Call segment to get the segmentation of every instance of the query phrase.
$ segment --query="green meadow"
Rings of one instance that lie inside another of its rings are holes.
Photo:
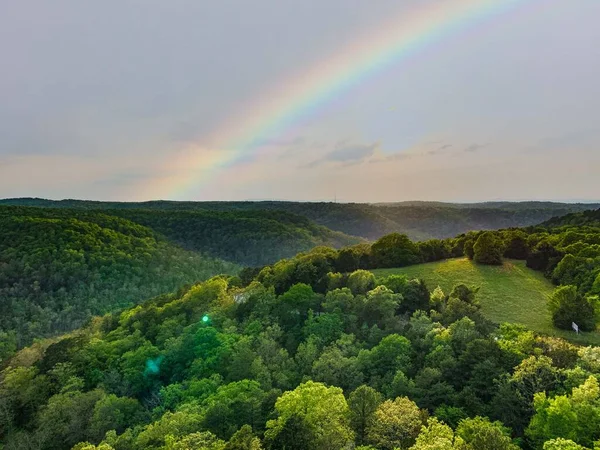
[[[466,258],[458,258],[400,268],[372,270],[379,278],[393,274],[404,274],[412,278],[423,278],[430,289],[439,286],[448,294],[454,285],[461,283],[480,288],[478,296],[483,312],[487,318],[497,323],[506,322],[522,324],[539,333],[565,338],[581,344],[600,344],[600,334],[596,332],[576,334],[572,332],[559,330],[553,326],[547,306],[547,299],[555,287],[541,274],[526,267],[524,261],[506,260],[502,266],[489,266],[476,264]]]

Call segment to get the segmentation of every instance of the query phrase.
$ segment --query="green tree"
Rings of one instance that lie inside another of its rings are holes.
[[[327,387],[323,384],[309,381],[302,384],[292,391],[286,392],[278,398],[275,407],[277,418],[267,422],[267,429],[265,433],[265,439],[271,443],[271,448],[281,440],[280,434],[298,434],[307,439],[306,443],[297,442],[299,448],[308,448],[318,450],[334,450],[343,448],[353,441],[354,435],[350,426],[350,412],[341,388]],[[292,429],[286,426],[291,417],[297,425]]]
[[[549,307],[555,326],[562,329],[570,330],[573,322],[577,324],[582,331],[593,331],[596,327],[596,317],[593,305],[580,294],[575,286],[568,285],[556,288],[549,300]]]
[[[375,277],[373,273],[366,270],[356,270],[350,274],[348,278],[347,285],[354,295],[361,294],[365,294],[369,291],[375,287]]]
[[[138,401],[134,399],[123,397],[118,397],[114,394],[110,394],[96,402],[90,424],[90,435],[96,441],[100,441],[108,430],[114,430],[121,435],[129,426],[140,424],[148,418],[146,413]]]
[[[414,443],[423,423],[423,415],[416,404],[406,397],[399,397],[392,401],[388,400],[379,405],[369,425],[367,433],[368,439],[374,445],[379,448],[387,450],[392,450],[396,448],[405,449],[409,448]]]
[[[474,261],[481,264],[498,265],[502,265],[502,256],[503,252],[502,243],[496,236],[496,234],[492,232],[483,232],[477,239],[473,247],[474,255],[473,257]]]
[[[370,425],[375,412],[382,401],[382,395],[370,386],[362,385],[352,392],[349,397],[348,402],[350,408],[351,418],[351,423],[356,434],[358,444],[363,444],[366,440],[366,432]]]
[[[459,437],[455,437],[453,430],[447,425],[435,418],[430,418],[426,426],[423,426],[419,435],[416,439],[415,443],[411,448],[411,450],[462,450],[464,447],[464,441]]]
[[[519,450],[519,447],[513,443],[510,437],[510,430],[505,427],[499,422],[491,422],[488,418],[476,417],[472,419],[465,419],[460,422],[456,430],[456,435],[464,440],[465,444],[464,450],[478,450],[482,449],[499,450]]]
[[[252,429],[249,425],[244,425],[235,433],[227,443],[224,448],[224,450],[262,450],[260,439],[253,434]]]
[[[570,440],[561,438],[550,440],[544,443],[543,450],[588,450],[587,448],[580,445]]]
[[[537,448],[541,448],[545,441],[557,438],[569,439],[579,444],[592,447],[594,441],[600,438],[600,388],[596,377],[590,376],[582,385],[572,390],[572,395],[558,395],[553,398],[548,398],[545,392],[540,392],[535,395],[534,402],[535,414],[532,418],[526,433]]]
[[[400,267],[419,263],[421,260],[420,252],[418,246],[413,243],[406,235],[397,233],[392,233],[381,238],[374,243],[371,248],[372,257],[377,268],[396,267]]]

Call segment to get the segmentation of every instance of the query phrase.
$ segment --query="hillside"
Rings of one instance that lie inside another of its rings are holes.
[[[526,442],[524,448],[541,450],[544,442],[557,436],[552,429],[544,431],[546,403],[532,401],[538,392],[565,403],[584,404],[585,408],[568,410],[572,422],[587,420],[599,412],[596,376],[600,375],[596,348],[580,350],[566,341],[539,336],[519,326],[493,326],[481,313],[477,301],[491,306],[495,292],[486,288],[476,293],[461,285],[435,300],[422,282],[396,276],[376,280],[369,272],[359,271],[345,279],[335,276],[337,286],[325,287],[320,294],[306,284],[295,284],[275,295],[276,272],[289,273],[285,262],[278,263],[244,289],[235,278],[218,277],[148,301],[138,307],[97,319],[86,327],[60,339],[39,343],[19,353],[0,374],[0,441],[6,449],[31,448],[42,450],[183,450],[195,448],[214,450],[344,449],[369,444],[373,449],[408,448],[415,450],[430,448],[411,444],[432,441],[431,432],[460,437],[468,446],[440,448],[474,450],[489,448],[519,450],[515,442]],[[521,263],[502,269],[521,280],[512,282],[497,271],[479,277],[484,281],[491,274],[497,282],[526,294],[543,281],[524,271]],[[335,251],[322,249],[297,257],[297,267],[314,266],[307,274],[331,273]],[[595,424],[574,435],[578,441],[593,442],[600,434]],[[572,432],[576,425],[565,425],[559,437]],[[453,260],[453,271],[465,266],[461,260]]]
[[[194,210],[112,209],[104,211],[108,214],[121,217],[146,226],[163,235],[170,240],[189,250],[198,251],[240,264],[252,266],[259,266],[271,263],[283,258],[291,257],[298,253],[323,245],[337,248],[358,243],[363,240],[316,224],[304,217],[286,212],[274,210],[224,211]]]
[[[203,203],[189,203],[167,202],[127,203],[107,203],[70,200],[58,202],[32,199],[0,200],[0,204],[22,204],[35,207],[44,207],[48,214],[63,217],[102,214],[120,217],[150,228],[186,249],[201,252],[242,265],[259,266],[271,263],[321,245],[340,247],[360,243],[363,239],[332,230],[317,224],[303,216],[288,212],[274,209],[204,209],[197,207]]]
[[[453,238],[416,243],[397,233],[375,241],[338,249],[319,247],[259,269],[240,272],[240,277],[219,276],[149,300],[133,308],[94,319],[84,327],[60,338],[38,342],[7,360],[0,376],[0,442],[6,449],[33,448],[41,450],[184,450],[192,448],[223,450],[343,449],[368,444],[375,449],[406,448],[424,450],[436,432],[460,439],[469,445],[444,447],[471,450],[486,448],[542,450],[554,447],[556,437],[571,437],[588,448],[600,437],[600,419],[588,427],[589,416],[600,417],[598,347],[581,348],[570,343],[599,343],[596,332],[577,336],[569,330],[571,317],[593,330],[600,319],[596,314],[600,290],[600,230],[575,226],[552,228],[541,227],[470,233]],[[73,252],[67,244],[65,255],[108,252],[118,258],[129,254],[133,243],[150,253],[162,235],[139,224],[92,210],[74,210],[13,207],[7,224],[22,211],[25,223],[43,221],[35,247],[74,241],[85,251]],[[45,254],[30,249],[32,231],[20,222],[6,239],[26,247],[26,255]],[[565,405],[569,420],[556,434],[546,410]],[[481,252],[507,258],[501,266],[482,265]],[[157,218],[156,212],[131,209],[128,213]],[[553,328],[547,306],[551,306],[553,324],[567,331]],[[168,211],[177,219],[179,210]],[[549,280],[560,286],[555,291]]]
[[[551,228],[566,226],[587,226],[600,228],[600,209],[595,210],[583,211],[581,212],[568,214],[563,216],[553,218],[541,224],[543,226]]]
[[[70,200],[55,201],[40,199],[25,198],[0,200],[0,203],[61,208],[106,209],[198,210],[233,211],[277,210],[303,216],[325,227],[351,235],[373,240],[392,232],[406,233],[412,240],[424,240],[434,238],[448,238],[472,230],[486,230],[534,225],[557,216],[598,208],[600,204],[579,204],[544,202],[497,202],[465,204],[434,202],[410,202],[370,204],[318,202],[294,202],[272,201],[246,202],[188,202],[156,201],[132,203]]]
[[[29,344],[34,338],[62,333],[78,327],[92,316],[132,305],[150,297],[175,290],[183,285],[205,279],[219,273],[234,273],[239,269],[236,265],[188,251],[170,243],[148,228],[124,219],[97,213],[69,214],[67,210],[57,214],[54,210],[0,206],[0,333],[0,351]]]
[[[430,289],[440,286],[444,292],[450,292],[453,287],[460,283],[479,288],[478,295],[481,305],[481,311],[489,319],[496,323],[508,322],[525,325],[529,329],[544,334],[562,337],[576,342],[600,344],[600,333],[582,333],[578,336],[574,332],[560,331],[553,326],[548,308],[548,299],[554,289],[552,283],[544,277],[542,273],[527,268],[524,261],[506,260],[502,266],[493,266],[479,265],[466,258],[458,258],[422,264],[395,269],[373,269],[376,276],[383,277],[395,274],[402,274],[412,278],[424,279]]]

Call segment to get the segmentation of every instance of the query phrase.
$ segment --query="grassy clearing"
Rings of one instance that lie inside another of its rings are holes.
[[[488,266],[476,264],[466,258],[459,258],[401,268],[373,270],[376,276],[386,276],[392,274],[404,274],[412,278],[423,278],[430,289],[440,286],[446,294],[458,283],[480,287],[478,298],[485,316],[496,323],[506,322],[523,324],[530,329],[541,333],[565,338],[578,343],[600,345],[600,333],[576,333],[554,329],[547,307],[547,299],[555,287],[540,273],[527,268],[524,261],[508,260],[501,266]]]

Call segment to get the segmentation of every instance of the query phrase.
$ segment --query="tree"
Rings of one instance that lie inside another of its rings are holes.
[[[377,268],[396,267],[400,267],[419,263],[421,259],[419,248],[404,234],[392,233],[381,238],[371,246],[372,257]]]
[[[495,265],[502,265],[502,255],[503,253],[502,242],[497,238],[495,233],[491,232],[483,232],[478,238],[473,247],[474,254],[473,258],[475,262],[482,264]]]
[[[96,402],[90,424],[90,434],[96,441],[100,441],[108,430],[114,430],[120,435],[127,427],[141,423],[147,418],[147,415],[137,400],[124,397],[118,397],[114,394],[110,394]]]
[[[410,355],[412,350],[410,341],[406,337],[395,334],[392,334],[382,339],[379,344],[374,347],[370,350],[361,350],[358,356],[358,360],[364,374],[370,379],[371,383],[376,383],[383,379],[391,379],[399,369],[406,373],[410,367]]]
[[[270,448],[284,449],[281,442],[290,442],[289,435],[299,435],[302,439],[295,442],[296,448],[308,448],[318,450],[331,450],[342,449],[352,441],[354,437],[350,424],[350,411],[341,389],[336,387],[327,387],[321,383],[309,381],[298,386],[295,390],[286,392],[278,398],[275,407],[277,418],[267,422],[267,429],[265,433],[265,438],[270,444]],[[291,419],[293,423],[288,423]]]
[[[523,231],[514,231],[510,232],[506,238],[506,241],[504,255],[507,258],[523,260],[527,259],[529,252],[529,247],[527,241],[527,236]]]
[[[348,278],[347,285],[354,295],[361,294],[365,294],[371,290],[375,287],[375,277],[373,273],[366,270],[356,270],[350,274]]]
[[[411,448],[411,450],[459,450],[463,449],[464,441],[459,437],[455,437],[453,430],[447,425],[435,418],[430,418],[426,426],[423,426],[419,435],[416,440],[415,444]]]
[[[368,428],[367,435],[370,442],[377,447],[387,450],[392,450],[396,448],[407,449],[414,443],[423,423],[423,414],[415,403],[406,397],[399,397],[392,401],[388,400],[379,405]]]
[[[570,330],[574,321],[582,331],[593,331],[596,327],[596,320],[594,307],[582,295],[578,293],[575,286],[559,286],[553,293],[549,300],[549,307],[555,326],[562,329]]]
[[[386,287],[384,286],[378,286],[367,293],[364,304],[363,315],[364,321],[369,325],[379,324],[379,326],[391,324],[394,320],[396,311],[401,303],[403,298],[401,294],[396,294]]]
[[[588,450],[587,448],[580,445],[570,440],[561,438],[550,440],[544,443],[543,450]]]
[[[519,450],[519,447],[513,443],[510,437],[509,429],[505,427],[499,422],[491,422],[488,418],[476,417],[472,419],[465,419],[460,422],[456,431],[456,435],[463,439],[465,443],[464,450],[478,450],[482,449],[499,450]]]
[[[244,425],[234,434],[226,445],[225,444],[224,450],[261,450],[262,448],[260,441],[257,437],[253,434],[252,429],[249,425]]]
[[[548,398],[545,392],[538,392],[534,398],[535,413],[525,433],[539,449],[545,441],[558,438],[569,439],[577,443],[591,447],[594,441],[600,438],[600,389],[597,379],[591,375],[582,385],[573,389],[571,395],[558,395],[553,398]]]
[[[358,444],[365,444],[367,429],[370,425],[375,412],[382,401],[382,395],[370,386],[362,385],[350,394],[348,401],[351,416],[351,423],[356,434]]]
[[[475,242],[473,237],[468,237],[470,238],[465,239],[463,249],[464,255],[468,257],[472,261],[474,257],[474,246]]]
[[[181,438],[175,438],[171,436],[168,436],[164,450],[225,450],[225,442],[216,437],[215,435],[209,432],[196,432],[187,435]]]
[[[90,430],[90,424],[96,403],[103,398],[104,394],[100,389],[84,393],[77,391],[54,395],[40,413],[39,418],[39,431],[45,443],[45,449],[60,449],[66,446],[71,447],[87,438]]]

